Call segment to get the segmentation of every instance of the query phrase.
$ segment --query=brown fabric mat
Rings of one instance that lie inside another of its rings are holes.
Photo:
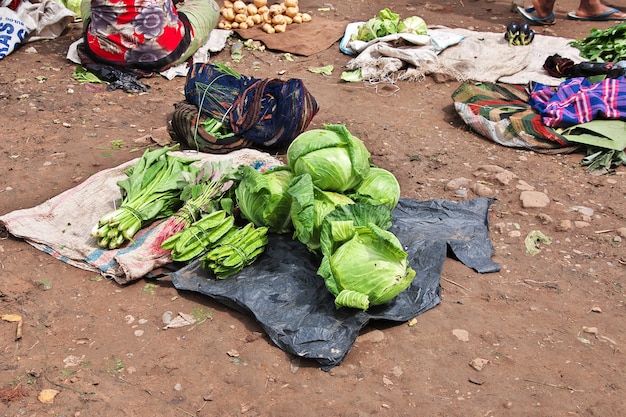
[[[267,34],[261,28],[259,24],[251,28],[242,30],[238,29],[234,31],[244,40],[251,39],[261,41],[268,49],[300,55],[309,56],[326,50],[343,37],[346,26],[349,22],[339,22],[314,16],[310,22],[298,24],[292,24],[287,26],[286,32],[282,33]]]

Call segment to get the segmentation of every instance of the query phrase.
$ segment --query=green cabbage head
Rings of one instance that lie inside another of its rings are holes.
[[[291,218],[294,229],[294,238],[305,244],[310,251],[320,255],[320,234],[322,223],[326,215],[340,206],[354,203],[352,199],[343,194],[329,191],[324,191],[315,186],[309,174],[303,174],[292,181],[289,191],[292,198],[291,211]]]
[[[323,190],[342,193],[356,187],[368,173],[370,168],[370,154],[362,141],[350,133],[344,125],[325,125],[324,129],[314,129],[302,133],[294,139],[287,151],[287,164],[296,175],[309,174],[315,186]]]
[[[280,166],[267,171],[261,172],[250,166],[240,166],[240,172],[242,177],[235,190],[236,202],[241,212],[242,216],[259,227],[268,227],[269,231],[277,233],[285,233],[293,230],[290,213],[291,207],[291,197],[288,191],[289,185],[294,175],[287,167]]]
[[[366,226],[355,226],[349,222],[344,221],[333,225],[333,233],[347,239],[330,255],[324,257],[318,270],[318,274],[324,278],[327,289],[335,295],[335,304],[337,308],[348,307],[366,310],[371,306],[387,303],[411,285],[416,273],[408,264],[408,258],[396,236],[392,233],[379,227],[372,223]]]
[[[382,168],[375,167],[371,167],[367,175],[350,196],[354,201],[368,203],[373,205],[377,205],[381,204],[386,206],[392,211],[399,201],[401,190],[398,182],[395,176],[390,172]]]

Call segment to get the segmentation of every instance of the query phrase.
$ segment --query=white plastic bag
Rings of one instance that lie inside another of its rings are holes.
[[[20,45],[30,32],[27,26],[20,18],[15,11],[12,10],[7,7],[0,7],[0,60],[14,51],[16,47]]]

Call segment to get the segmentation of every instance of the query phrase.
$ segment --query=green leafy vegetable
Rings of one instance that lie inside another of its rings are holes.
[[[167,250],[171,250],[171,256],[174,261],[190,261],[204,254],[214,247],[218,241],[230,231],[234,226],[234,217],[228,215],[224,210],[218,210],[205,216],[180,232],[175,234],[163,242],[162,247]]]
[[[325,125],[323,129],[315,129],[304,132],[294,139],[287,151],[287,157],[288,165],[295,175],[309,174],[314,184],[322,190],[329,191],[343,192],[357,186],[367,174],[370,168],[370,154],[362,141],[350,133],[344,125]]]
[[[290,217],[291,197],[288,192],[289,184],[295,174],[286,167],[277,167],[262,173],[250,166],[241,166],[240,171],[242,177],[235,191],[236,201],[243,217],[252,222],[257,226],[267,226],[272,232],[283,233],[293,230]]]
[[[108,213],[101,218],[92,231],[92,235],[98,239],[98,245],[104,248],[113,249],[122,246],[127,240],[131,240],[140,229],[157,219],[169,217],[174,214],[182,204],[180,196],[182,190],[196,170],[191,164],[197,160],[168,155],[169,150],[177,149],[177,145],[173,147],[166,147],[155,150],[146,150],[141,158],[126,171],[127,178],[118,182],[122,195],[122,201],[120,207]]]
[[[379,14],[361,25],[357,29],[357,33],[353,34],[351,39],[368,42],[381,37],[398,33],[409,33],[421,35],[427,34],[427,26],[424,20],[417,16],[413,16],[401,19],[400,15],[392,12],[388,7],[379,12]]]
[[[79,82],[96,83],[106,83],[100,79],[94,74],[81,66],[77,66],[72,76],[75,80]]]
[[[590,31],[590,35],[584,38],[571,41],[570,44],[580,50],[580,56],[593,62],[616,62],[626,59],[626,22],[623,22],[603,30],[592,28]]]
[[[206,162],[197,173],[195,180],[191,181],[183,188],[180,198],[184,203],[180,209],[160,226],[158,234],[153,243],[153,248],[155,252],[163,249],[162,245],[169,238],[186,229],[200,218],[203,213],[211,213],[220,209],[221,198],[232,186],[234,182],[227,177],[233,170],[232,161]]]
[[[389,210],[385,207],[356,204],[342,207],[328,214],[324,221],[322,238],[324,256],[317,273],[324,278],[326,287],[335,297],[336,308],[348,307],[366,310],[371,306],[387,303],[408,287],[417,273],[408,264],[408,256],[396,236],[373,222],[367,222],[369,217],[377,218],[379,214],[368,214],[369,211]]]
[[[394,209],[398,202],[400,197],[400,186],[395,176],[390,172],[382,168],[375,167],[371,167],[367,175],[350,196],[354,201],[368,203],[373,205],[377,205],[381,204],[387,206],[390,210]]]
[[[240,228],[231,229],[228,234],[221,239],[214,248],[207,253],[202,259],[202,266],[212,271],[218,279],[224,279],[240,271],[246,266],[252,264],[264,250],[267,243],[268,227],[255,227],[253,223],[247,223],[244,227]]]
[[[427,25],[425,21],[420,17],[416,16],[412,16],[406,18],[399,23],[398,28],[398,32],[403,33],[410,33],[420,35],[427,35]]]
[[[291,219],[295,230],[294,237],[307,246],[310,251],[319,254],[320,244],[320,230],[325,216],[339,206],[350,204],[354,204],[353,200],[343,194],[329,191],[324,191],[314,185],[310,175],[304,174],[293,180],[289,189],[289,193],[292,197],[291,212]]]

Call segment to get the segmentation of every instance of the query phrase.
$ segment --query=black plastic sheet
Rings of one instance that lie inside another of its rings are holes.
[[[346,308],[335,309],[334,296],[326,289],[323,279],[316,273],[321,260],[309,252],[303,244],[287,235],[271,235],[265,251],[256,262],[236,275],[224,280],[217,280],[196,261],[171,274],[172,282],[177,289],[202,293],[236,310],[253,316],[261,325],[272,341],[285,352],[318,361],[325,372],[342,362],[351,349],[361,329],[371,320],[386,320],[394,322],[404,322],[436,306],[441,300],[440,274],[449,250],[461,262],[480,273],[497,272],[500,266],[491,260],[494,250],[489,237],[488,210],[494,199],[481,198],[459,203],[442,200],[420,201],[402,198],[394,211],[391,231],[397,236],[408,254],[411,267],[417,272],[410,287],[387,304],[373,307],[366,311]]]

